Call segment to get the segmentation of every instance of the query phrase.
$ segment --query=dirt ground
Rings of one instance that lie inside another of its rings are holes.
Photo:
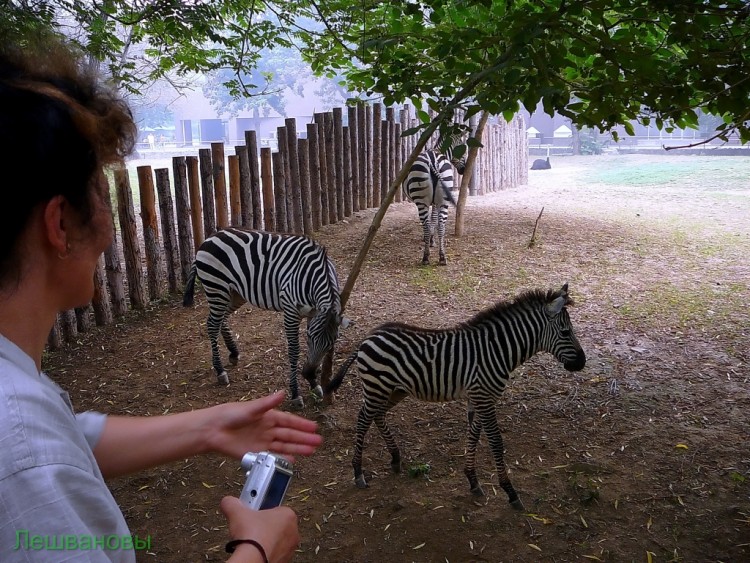
[[[557,288],[567,281],[576,303],[569,311],[589,361],[582,372],[569,374],[550,355],[538,355],[519,369],[497,408],[512,479],[528,512],[513,511],[499,486],[484,435],[478,453],[479,475],[488,497],[472,497],[462,470],[466,424],[464,404],[427,404],[407,399],[389,414],[404,460],[401,474],[389,473],[389,457],[374,425],[367,437],[363,467],[373,475],[368,490],[355,489],[350,462],[361,391],[353,368],[331,407],[308,400],[302,414],[318,421],[325,443],[313,457],[298,460],[286,503],[298,512],[303,540],[295,561],[375,562],[750,561],[750,391],[748,302],[750,298],[750,179],[727,181],[723,157],[704,159],[713,172],[659,180],[665,162],[696,162],[687,157],[607,156],[554,158],[552,170],[530,171],[529,186],[469,199],[465,237],[453,238],[453,211],[449,222],[448,267],[420,267],[421,237],[415,207],[406,203],[394,205],[387,215],[346,311],[356,324],[344,331],[337,347],[337,366],[373,326],[394,319],[430,327],[449,327],[498,301],[532,288]],[[210,366],[205,300],[198,291],[196,308],[183,309],[179,296],[111,327],[83,335],[77,344],[47,355],[44,368],[71,394],[75,407],[121,414],[156,415],[252,398],[287,386],[286,354],[280,314],[242,308],[231,320],[243,353],[227,387],[218,387]],[[228,532],[217,505],[224,494],[239,494],[244,479],[237,462],[209,456],[183,461],[110,483],[134,534],[152,537],[152,551],[139,553],[139,561],[176,562],[223,561]],[[342,285],[375,212],[367,211],[317,234],[337,266]],[[620,185],[596,180],[609,170],[624,166],[643,171],[645,180]],[[535,244],[529,247],[532,230],[542,208]]]

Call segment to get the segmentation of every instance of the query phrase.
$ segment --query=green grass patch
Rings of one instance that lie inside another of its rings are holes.
[[[410,273],[409,282],[412,285],[432,294],[443,297],[450,295],[457,296],[465,295],[471,293],[475,293],[480,286],[480,279],[475,273],[467,271],[457,272],[445,267],[422,266],[417,268]]]
[[[750,171],[750,161],[744,158],[734,157],[689,157],[649,162],[629,159],[625,156],[620,159],[610,159],[594,166],[580,177],[581,183],[592,183],[619,186],[643,186],[666,187],[677,184],[683,187],[707,191],[739,190],[750,195],[750,184],[746,181]],[[724,194],[720,197],[743,197],[735,193],[731,195]],[[720,186],[709,190],[707,186]]]
[[[721,286],[709,283],[704,283],[697,287],[688,288],[677,286],[667,280],[651,285],[648,291],[640,294],[638,299],[622,305],[615,310],[622,320],[646,327],[659,326],[670,326],[683,329],[688,327],[706,329],[722,325],[726,328],[737,312],[743,310],[743,304],[749,288],[745,284],[737,283]]]

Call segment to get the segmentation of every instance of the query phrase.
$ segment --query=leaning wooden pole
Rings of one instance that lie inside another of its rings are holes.
[[[345,285],[341,293],[341,307],[343,311],[366,258],[372,243],[385,215],[397,192],[405,180],[412,165],[427,143],[431,135],[437,128],[443,117],[442,113],[427,126],[406,162],[399,173],[379,207],[368,230],[367,235],[351,269]]]
[[[467,83],[452,99],[445,107],[426,127],[412,151],[379,207],[374,218],[364,242],[356,258],[341,294],[341,310],[344,311],[347,302],[373,241],[387,210],[401,186],[414,162],[442,121],[452,117],[456,105],[471,95],[484,76],[495,71],[509,59],[512,53],[508,52],[493,65],[481,71],[469,79]],[[325,378],[331,378],[333,348],[326,356],[322,368],[321,381]],[[326,402],[330,402],[332,397],[325,397]]]
[[[397,192],[406,178],[411,167],[444,116],[441,114],[428,125],[405,163],[381,203],[369,228],[364,242],[356,258],[341,294],[341,311],[343,312],[370,248],[385,215]],[[321,366],[321,381],[324,388],[330,380],[332,372],[334,348],[325,356]],[[331,395],[325,395],[324,404],[331,404],[333,399]],[[448,115],[447,109],[444,114]]]
[[[464,213],[469,185],[473,175],[474,167],[479,150],[479,146],[473,146],[469,148],[465,166],[465,170],[462,177],[456,209],[455,229],[454,233],[457,238],[463,235],[464,221]],[[489,116],[488,111],[483,111],[473,137],[476,141],[480,142]]]

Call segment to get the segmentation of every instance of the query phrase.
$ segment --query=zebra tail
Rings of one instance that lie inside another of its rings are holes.
[[[455,207],[457,206],[457,203],[451,191],[441,182],[441,186],[443,190],[445,198],[445,199]]]
[[[197,273],[197,269],[195,263],[193,263],[186,283],[183,298],[183,306],[188,307],[194,305],[194,296],[195,282]]]
[[[357,356],[359,350],[357,349],[350,355],[341,367],[334,378],[330,380],[324,389],[324,395],[327,396],[338,390],[342,383],[349,368]]]

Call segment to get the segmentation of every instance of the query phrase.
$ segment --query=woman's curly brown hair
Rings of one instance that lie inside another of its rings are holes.
[[[0,168],[17,171],[12,176],[22,179],[13,183],[3,181],[4,197],[16,199],[17,205],[3,207],[0,211],[0,259],[0,285],[7,281],[9,276],[17,278],[19,265],[18,240],[35,207],[61,194],[78,211],[83,222],[87,223],[92,216],[91,193],[95,179],[105,166],[122,163],[125,157],[132,152],[137,138],[137,129],[127,104],[113,87],[100,78],[94,65],[87,63],[81,53],[63,41],[48,36],[28,41],[23,45],[4,44],[0,49]]]

